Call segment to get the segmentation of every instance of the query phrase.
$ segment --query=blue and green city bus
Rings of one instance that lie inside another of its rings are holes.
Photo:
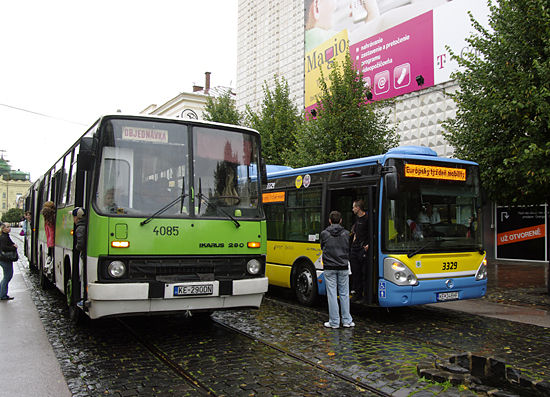
[[[67,296],[70,315],[75,320],[132,314],[153,314],[184,311],[205,313],[226,308],[259,307],[269,284],[265,275],[266,227],[261,201],[261,164],[260,139],[257,131],[236,126],[180,119],[116,114],[103,116],[76,141],[31,187],[26,199],[26,209],[32,213],[32,230],[27,237],[26,254],[31,265],[37,269],[42,287],[54,285]],[[45,201],[53,201],[56,207],[55,244],[50,262],[41,210]],[[73,210],[82,206],[87,212],[86,249],[80,254],[75,250]]]
[[[350,231],[355,220],[352,208],[354,200],[363,200],[368,217],[369,240],[367,280],[367,303],[384,307],[396,307],[484,297],[487,284],[487,269],[482,237],[482,205],[483,197],[478,165],[468,161],[438,157],[435,151],[425,147],[405,146],[392,149],[381,155],[300,168],[273,171],[268,165],[268,180],[264,187],[263,199],[267,222],[267,258],[266,273],[270,284],[294,289],[298,300],[304,305],[312,305],[319,295],[326,295],[319,238],[322,230],[327,227],[330,211],[337,210],[342,213],[342,225]],[[427,220],[426,211],[430,206],[437,215],[436,222]]]

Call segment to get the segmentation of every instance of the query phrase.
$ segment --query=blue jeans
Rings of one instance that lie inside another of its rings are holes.
[[[349,290],[349,273],[347,267],[343,270],[325,270],[324,273],[326,284],[327,295],[329,314],[329,322],[331,326],[340,326],[340,319],[338,301],[338,294],[340,297],[340,309],[342,321],[343,324],[349,324],[353,321],[350,313]]]
[[[13,262],[1,261],[0,262],[0,266],[2,267],[3,271],[3,278],[0,282],[0,299],[8,295],[8,284],[11,279],[12,279],[13,273]]]

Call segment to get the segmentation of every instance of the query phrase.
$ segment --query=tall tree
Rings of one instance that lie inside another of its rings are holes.
[[[203,116],[205,120],[235,125],[241,125],[242,120],[242,116],[236,107],[234,96],[230,88],[217,98],[210,96],[207,99]]]
[[[535,205],[549,202],[550,194],[550,79],[550,0],[497,0],[497,6],[489,1],[491,14],[489,20],[490,30],[485,29],[470,16],[477,33],[467,40],[474,51],[462,58],[455,54],[451,55],[464,69],[453,76],[461,88],[453,97],[458,106],[457,117],[445,123],[448,130],[445,136],[454,147],[456,156],[475,161],[480,164],[482,180],[489,198],[502,205]],[[547,232],[547,254],[550,258],[550,238]],[[548,290],[550,294],[550,277],[549,273]]]
[[[287,80],[283,77],[279,80],[275,74],[273,82],[274,86],[273,91],[268,87],[267,80],[263,86],[264,98],[259,113],[254,113],[248,105],[245,112],[247,125],[259,131],[262,141],[262,154],[267,164],[278,165],[284,165],[284,156],[286,152],[294,147],[295,132],[300,124],[302,119],[297,107],[290,97],[290,90]]]
[[[388,128],[388,116],[382,109],[388,105],[391,101],[370,101],[365,98],[372,98],[370,88],[362,78],[362,73],[352,61],[348,54],[342,65],[335,64],[329,75],[330,86],[322,74],[319,82],[321,91],[314,117],[310,114],[305,115],[307,122],[303,123],[297,132],[295,142],[295,151],[287,152],[286,164],[297,167],[350,159],[380,154],[397,145],[398,137],[394,129]]]
[[[485,29],[470,15],[473,25],[477,31],[467,41],[473,51],[463,57],[451,52],[453,57],[463,69],[453,74],[461,88],[452,96],[458,106],[457,117],[444,123],[447,131],[444,135],[455,148],[455,156],[480,163],[482,180],[489,198],[503,205],[539,204],[547,202],[550,195],[550,54],[550,0],[497,0],[497,6],[489,1],[490,8],[489,29]]]

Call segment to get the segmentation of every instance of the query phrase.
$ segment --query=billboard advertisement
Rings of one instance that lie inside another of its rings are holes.
[[[497,259],[514,259],[544,261],[549,260],[546,256],[547,210],[547,205],[541,205],[533,207],[497,207],[496,211],[497,229],[496,241],[497,249]]]
[[[305,107],[309,110],[315,107],[321,73],[327,80],[335,61],[340,64],[347,51],[358,68],[362,70],[364,80],[371,88],[374,100],[394,97],[449,81],[451,73],[459,66],[450,59],[446,45],[459,55],[471,51],[464,40],[474,32],[468,12],[472,13],[476,20],[487,27],[489,11],[485,2],[475,0],[305,0]]]

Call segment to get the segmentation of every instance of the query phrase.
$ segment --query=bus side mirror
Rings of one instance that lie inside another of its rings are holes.
[[[265,160],[262,157],[260,164],[260,169],[261,183],[262,185],[266,185],[267,183],[267,173]]]
[[[93,163],[95,151],[97,147],[97,139],[93,137],[83,137],[80,142],[80,147],[78,155],[78,159],[77,163],[80,170],[88,171],[93,168]]]
[[[399,176],[397,172],[393,172],[385,174],[384,179],[384,183],[386,194],[387,199],[392,200],[397,200],[400,195],[399,180]]]

